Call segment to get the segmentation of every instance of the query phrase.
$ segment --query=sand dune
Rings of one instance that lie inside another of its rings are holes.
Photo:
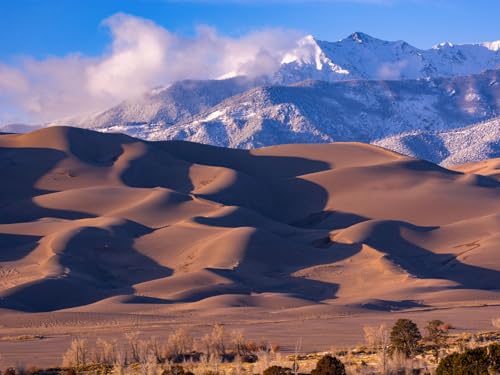
[[[453,167],[454,170],[465,173],[470,173],[482,175],[492,177],[500,181],[500,158],[491,159],[472,163],[469,163]]]
[[[500,302],[500,255],[500,184],[498,180],[498,159],[448,170],[428,162],[413,159],[373,146],[354,143],[311,145],[288,145],[252,150],[234,150],[184,142],[146,142],[116,134],[103,134],[75,128],[51,127],[22,135],[0,135],[0,158],[2,178],[0,192],[0,307],[9,311],[30,312],[66,311],[131,313],[188,311],[202,313],[239,307],[270,311],[328,307],[372,311],[404,310],[423,307],[460,306],[474,301],[488,304]]]

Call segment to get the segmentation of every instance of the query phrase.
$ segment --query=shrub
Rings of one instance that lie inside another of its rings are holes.
[[[389,333],[384,323],[377,326],[364,326],[365,339],[368,346],[371,350],[376,352],[381,366],[382,373],[386,373],[387,365],[389,357],[389,348],[390,346]]]
[[[125,335],[127,341],[130,349],[131,357],[132,362],[138,363],[141,361],[140,348],[139,332],[126,332]]]
[[[413,321],[406,319],[399,319],[395,324],[392,329],[390,334],[391,348],[392,352],[398,352],[403,354],[407,357],[411,357],[417,350],[419,346],[419,342],[422,338],[421,334],[417,326]]]
[[[36,375],[42,373],[44,373],[45,372],[41,370],[34,366],[31,366],[23,370],[23,374],[26,375]]]
[[[442,328],[446,331],[448,331],[452,329],[456,329],[455,328],[451,323],[444,323],[442,326]]]
[[[425,339],[430,345],[432,351],[437,361],[439,357],[439,349],[446,344],[448,337],[448,331],[444,327],[444,323],[440,320],[433,320],[428,322],[426,327],[427,335]]]
[[[441,360],[436,371],[436,375],[479,375],[493,373],[498,373],[500,370],[500,344],[492,344],[491,346],[467,350],[463,353],[454,353]]]
[[[98,338],[93,348],[92,353],[92,361],[95,363],[99,363],[111,365],[116,364],[118,357],[117,340],[108,341]]]
[[[287,368],[279,366],[272,366],[263,371],[263,375],[290,375],[292,372],[293,371],[289,368]]]
[[[175,362],[179,362],[179,359],[183,359],[188,357],[193,351],[193,344],[194,340],[188,333],[184,328],[180,328],[168,337],[167,344],[167,350],[166,357],[171,360]]]
[[[311,371],[311,375],[346,375],[345,367],[343,363],[335,357],[328,355],[326,355],[320,359],[317,364],[315,369]]]
[[[217,356],[217,357],[221,358],[224,356],[226,347],[225,340],[225,335],[224,326],[216,324],[210,333],[203,336],[200,343],[202,351],[209,357]]]
[[[490,367],[495,371],[500,374],[500,344],[496,343],[488,346],[487,351],[488,349],[488,353],[490,360]]]
[[[71,367],[74,366],[85,366],[89,358],[89,348],[86,339],[76,338],[72,340],[69,348],[63,356],[63,366]]]

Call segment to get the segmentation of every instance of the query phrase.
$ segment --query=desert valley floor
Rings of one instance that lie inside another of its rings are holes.
[[[206,331],[213,322],[244,329],[249,338],[271,338],[290,351],[300,337],[305,351],[362,342],[364,324],[410,316],[418,322],[440,318],[463,330],[487,330],[491,319],[500,316],[500,159],[495,159],[448,169],[366,144],[350,143],[278,146],[247,151],[221,148],[186,142],[147,142],[118,134],[105,134],[75,128],[53,127],[22,135],[0,134],[0,336],[45,335],[44,341],[0,341],[1,364],[35,361],[40,365],[57,364],[72,335],[121,337],[126,330],[139,330],[145,335],[165,333],[184,325],[195,333]]]

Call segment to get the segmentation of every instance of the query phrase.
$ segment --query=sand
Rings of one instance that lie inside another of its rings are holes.
[[[469,173],[482,175],[491,177],[500,180],[500,158],[495,158],[486,160],[450,167],[454,170],[465,173]]]
[[[382,320],[390,322],[402,315],[420,320],[440,318],[468,330],[488,329],[490,319],[500,316],[500,190],[498,159],[447,169],[366,144],[344,143],[313,145],[286,145],[253,150],[233,150],[185,142],[146,142],[118,134],[104,134],[76,128],[52,127],[21,135],[0,135],[0,337],[37,333],[49,337],[43,340],[0,340],[0,364],[31,363],[47,365],[60,363],[60,356],[72,335],[119,336],[129,329],[165,334],[181,324],[202,333],[213,321],[245,329],[249,337],[273,336],[284,347],[293,347],[298,336],[304,338],[304,350],[324,349],[334,345],[349,345],[362,341],[362,325]]]

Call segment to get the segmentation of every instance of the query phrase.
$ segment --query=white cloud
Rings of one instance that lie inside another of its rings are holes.
[[[392,63],[386,63],[382,64],[378,71],[378,78],[386,80],[396,80],[401,78],[403,71],[407,68],[408,64],[408,60],[403,60]]]
[[[121,96],[126,93],[134,94],[145,90],[150,86],[155,84],[155,80],[164,78],[167,67],[169,63],[168,59],[169,49],[171,49],[173,36],[166,30],[150,21],[122,14],[118,14],[108,19],[103,23],[110,28],[113,38],[111,53],[95,63],[88,66],[86,70],[88,90],[95,95]]]
[[[103,56],[91,57],[75,54],[38,60],[26,58],[14,68],[0,63],[0,101],[7,104],[5,108],[0,107],[0,117],[7,112],[16,113],[23,112],[30,121],[48,121],[62,117],[103,109],[122,100],[136,96],[153,87],[182,79],[197,79],[218,78],[228,73],[254,75],[266,74],[275,70],[285,51],[292,47],[300,35],[288,30],[272,29],[253,32],[238,38],[222,36],[215,29],[205,26],[199,27],[195,37],[189,38],[173,33],[149,20],[125,14],[116,14],[102,22],[111,30],[112,42]]]

